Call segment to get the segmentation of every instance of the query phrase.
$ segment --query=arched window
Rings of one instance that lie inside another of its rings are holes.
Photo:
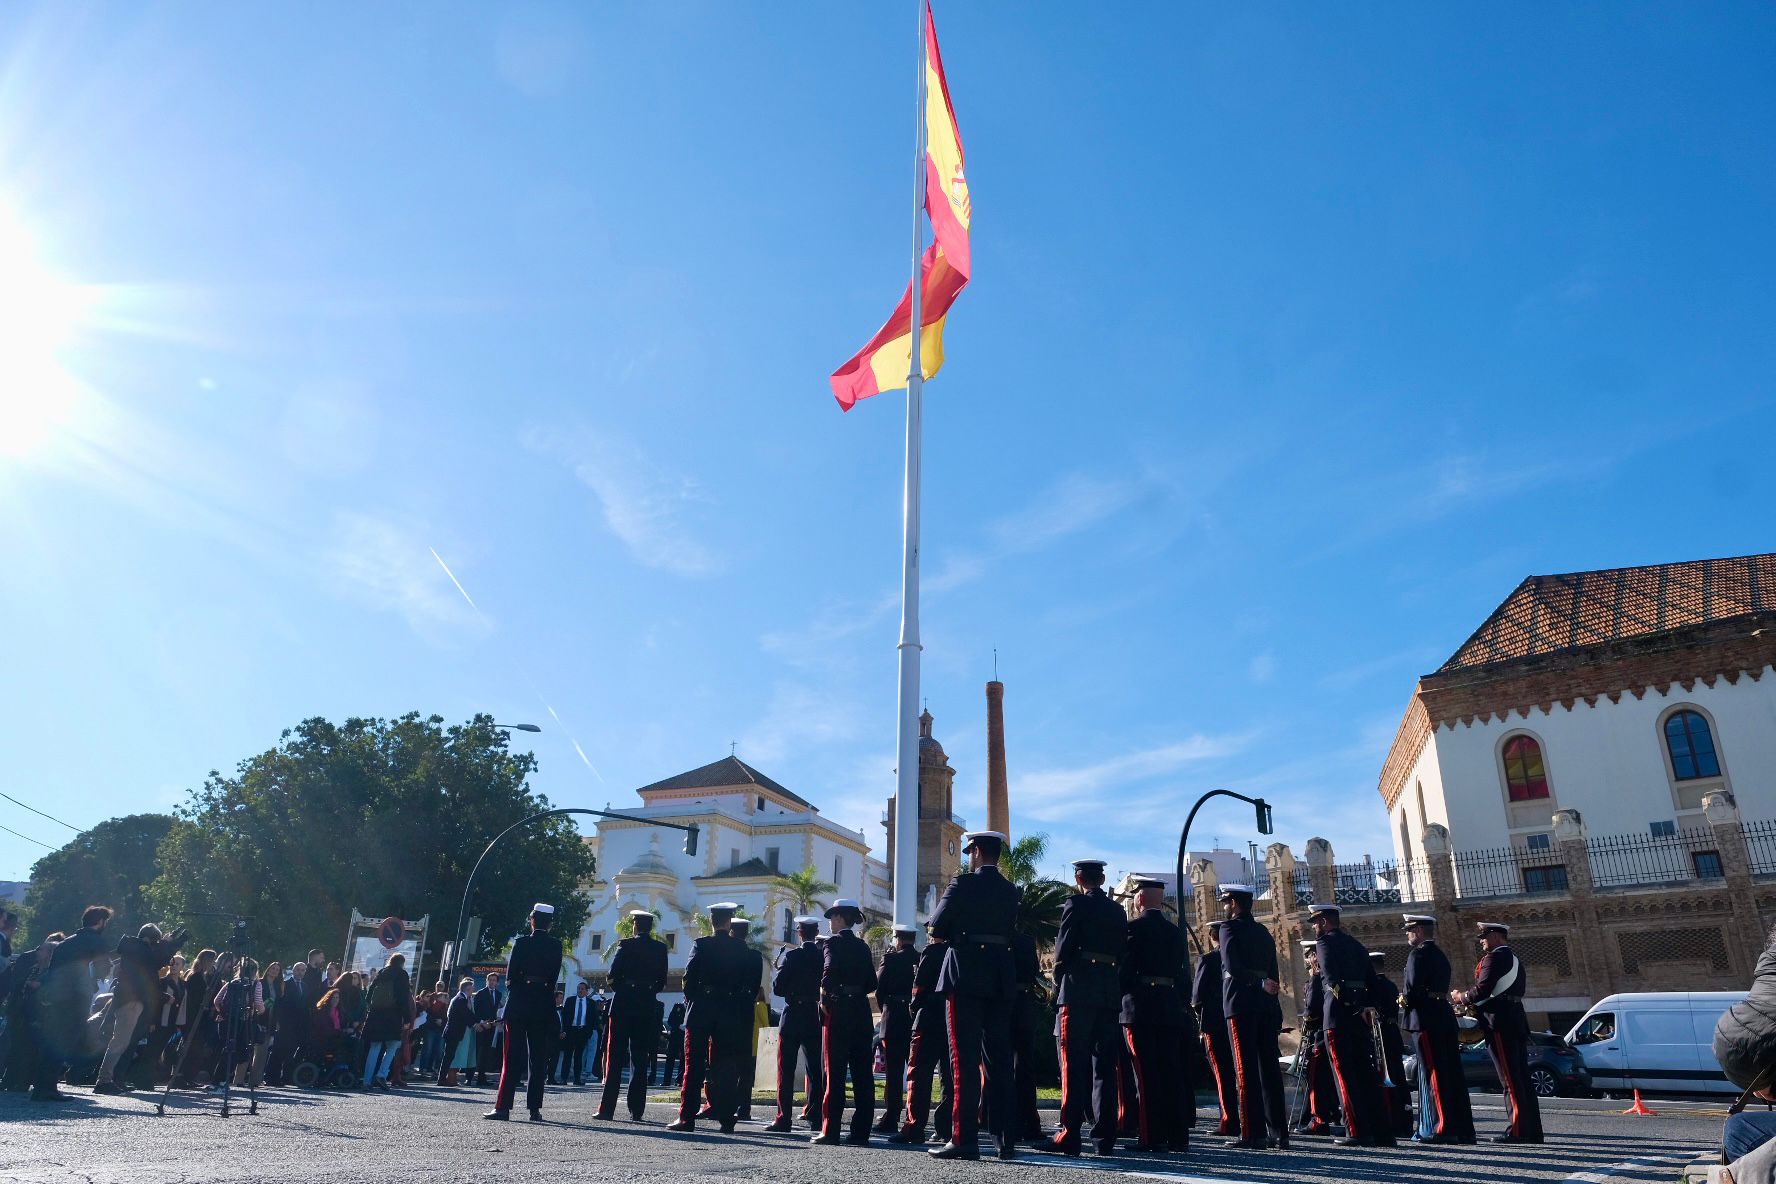
[[[1517,735],[1507,740],[1502,751],[1509,801],[1520,802],[1550,798],[1550,793],[1541,746],[1534,738],[1526,735]]]
[[[1663,726],[1674,778],[1681,781],[1720,776],[1720,764],[1708,722],[1701,714],[1692,710],[1681,710],[1669,716]]]

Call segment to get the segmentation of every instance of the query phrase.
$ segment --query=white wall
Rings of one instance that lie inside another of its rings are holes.
[[[1405,806],[1417,856],[1423,852],[1413,797],[1415,783],[1425,786],[1428,820],[1448,826],[1452,849],[1458,852],[1503,847],[1526,834],[1552,832],[1549,817],[1556,809],[1578,809],[1591,835],[1646,833],[1652,821],[1676,821],[1680,828],[1704,825],[1700,810],[1680,811],[1674,801],[1660,722],[1670,708],[1692,705],[1710,719],[1724,779],[1746,821],[1776,818],[1776,679],[1768,670],[1758,682],[1742,676],[1736,685],[1719,679],[1712,689],[1698,682],[1690,692],[1677,685],[1665,693],[1650,691],[1639,699],[1625,692],[1618,703],[1600,696],[1595,703],[1511,713],[1508,720],[1438,727],[1413,771],[1389,820],[1398,854],[1400,808]],[[1509,734],[1526,731],[1540,740],[1552,795],[1533,826],[1509,827],[1499,749]]]

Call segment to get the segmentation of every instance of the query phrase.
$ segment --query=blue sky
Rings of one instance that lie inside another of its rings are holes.
[[[174,804],[212,768],[229,768],[305,716],[421,712],[541,722],[539,787],[561,804],[631,803],[634,786],[738,752],[871,839],[892,781],[903,401],[887,394],[841,416],[825,379],[878,326],[905,282],[915,50],[913,5],[109,6],[50,2],[0,11],[0,295],[14,328],[0,352],[0,789],[75,824]],[[996,647],[1006,691],[1014,824],[1055,834],[1055,861],[1096,852],[1120,868],[1165,866],[1188,801],[1217,784],[1268,794],[1285,840],[1325,834],[1345,859],[1388,849],[1375,779],[1415,676],[1437,667],[1524,575],[1770,550],[1765,484],[1776,300],[1771,284],[1776,17],[1764,6],[1354,7],[948,3],[936,9],[974,200],[974,279],[950,318],[947,367],[927,392],[925,686],[968,819],[984,816],[984,693]],[[69,832],[0,801],[0,824],[58,845]],[[0,878],[23,875],[41,849],[0,833]],[[1198,827],[1242,847],[1250,819],[1231,807]],[[479,605],[472,611],[432,557],[435,548]]]

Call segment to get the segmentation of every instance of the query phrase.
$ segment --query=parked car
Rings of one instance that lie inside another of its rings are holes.
[[[1746,992],[1650,992],[1611,995],[1595,1004],[1567,1035],[1583,1058],[1595,1087],[1601,1090],[1679,1093],[1739,1093],[1721,1070],[1711,1048],[1715,1026],[1728,1007],[1746,997]]]
[[[1551,1032],[1531,1033],[1528,1053],[1529,1077],[1536,1094],[1541,1097],[1587,1095],[1592,1091],[1592,1082],[1583,1058],[1564,1038]],[[1462,1047],[1461,1056],[1465,1079],[1471,1089],[1501,1090],[1501,1085],[1488,1045],[1481,1043]],[[1413,1054],[1404,1059],[1408,1088],[1417,1091],[1417,1055]]]

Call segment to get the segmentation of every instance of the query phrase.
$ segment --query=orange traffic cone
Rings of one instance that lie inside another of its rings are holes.
[[[1633,1095],[1633,1105],[1621,1113],[1625,1115],[1646,1116],[1657,1116],[1657,1112],[1645,1106],[1637,1088]]]

